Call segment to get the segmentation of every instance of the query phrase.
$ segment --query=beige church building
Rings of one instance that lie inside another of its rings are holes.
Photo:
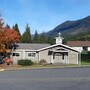
[[[31,60],[36,63],[37,63],[41,62],[39,61],[43,59],[47,61],[47,63],[53,63],[51,64],[57,63],[72,64],[78,64],[79,62],[79,51],[69,46],[62,44],[62,42],[63,38],[62,38],[60,33],[59,32],[59,36],[55,38],[56,42],[54,45],[46,44],[40,44],[24,43],[18,43],[18,47],[13,51],[13,55],[12,58],[14,63],[16,63],[19,61],[17,60],[23,59],[27,59]]]

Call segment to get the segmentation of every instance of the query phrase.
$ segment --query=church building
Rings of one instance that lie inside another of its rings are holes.
[[[72,64],[79,64],[79,51],[75,49],[72,48],[72,47],[62,44],[63,37],[62,39],[61,34],[60,32],[59,35],[59,36],[55,38],[56,42],[54,45],[46,44],[42,44],[26,43],[18,43],[18,47],[13,51],[13,55],[12,58],[14,63],[15,63],[19,62],[17,61],[23,59],[27,59],[31,60],[36,63],[37,63],[41,62],[39,61],[43,59],[47,61],[47,63],[53,63],[51,64],[57,63]]]

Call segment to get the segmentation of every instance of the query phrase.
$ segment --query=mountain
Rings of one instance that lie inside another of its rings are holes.
[[[74,21],[67,21],[59,25],[52,30],[46,33],[47,36],[57,36],[57,35],[60,31],[62,34],[62,36],[71,36],[78,35],[78,34],[90,32],[90,16],[86,17],[85,18]]]

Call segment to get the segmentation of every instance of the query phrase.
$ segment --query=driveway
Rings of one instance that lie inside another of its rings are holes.
[[[46,69],[30,70],[20,70],[8,71],[0,72],[0,86],[1,90],[90,90],[90,68],[66,68],[60,69],[62,68],[58,69],[60,68],[56,69]]]

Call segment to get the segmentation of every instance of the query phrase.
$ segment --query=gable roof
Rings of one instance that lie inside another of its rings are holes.
[[[74,46],[78,47],[83,46],[90,46],[90,41],[67,41],[67,45],[70,46]]]
[[[74,51],[76,52],[80,52],[77,50],[72,48],[72,47],[62,44],[56,44],[43,48],[39,49],[36,51],[41,51],[47,49],[57,46],[61,46]]]
[[[38,44],[26,43],[18,43],[17,45],[19,46],[15,49],[27,49],[32,50],[36,50],[47,47],[48,46],[50,46],[50,44]]]
[[[18,46],[16,49],[28,50],[33,51],[41,51],[47,49],[52,48],[56,46],[61,46],[74,51],[76,52],[80,52],[78,51],[77,50],[72,48],[72,47],[62,44],[56,44],[52,45],[48,44],[39,44],[25,43],[19,43],[17,44]]]

